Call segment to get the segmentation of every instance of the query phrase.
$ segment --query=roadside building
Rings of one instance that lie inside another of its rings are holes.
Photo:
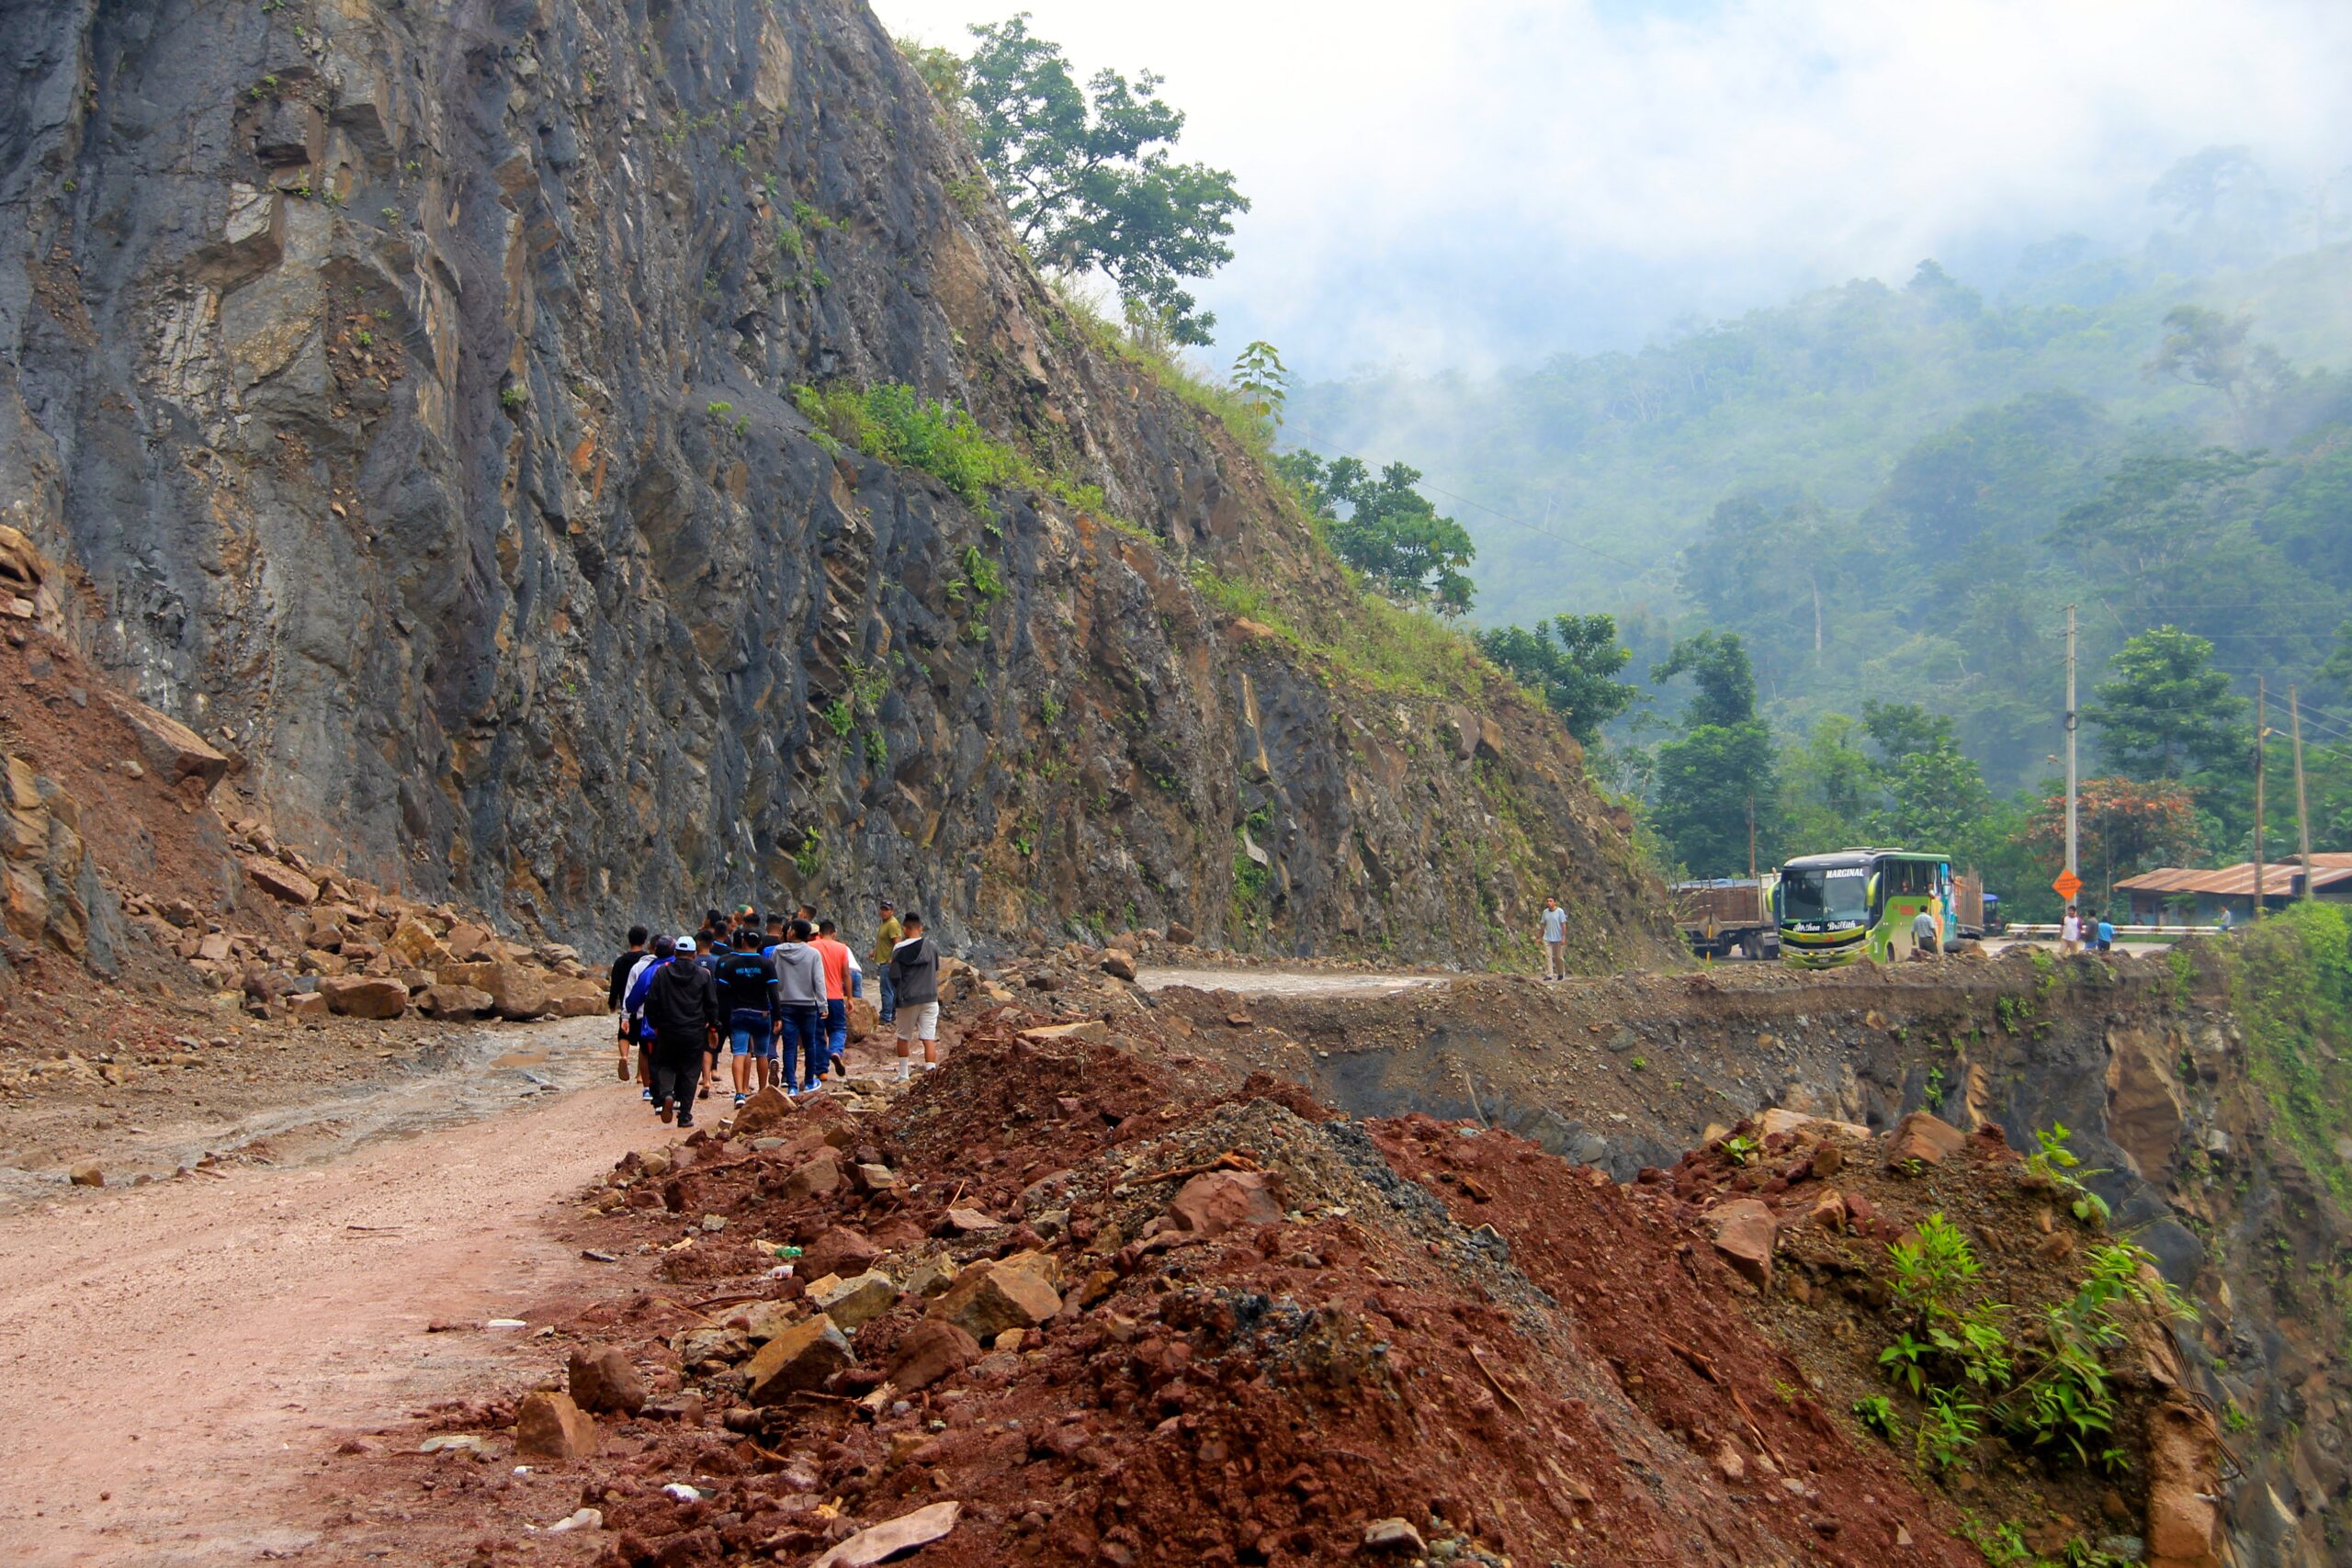
[[[2129,900],[2129,923],[2136,925],[2212,925],[2226,909],[2233,922],[2243,922],[2254,916],[2255,864],[2248,862],[2209,871],[2158,867],[2115,884],[2116,897]],[[2330,852],[2312,855],[2312,896],[2322,901],[2352,903],[2352,853]],[[2299,860],[2267,863],[2262,868],[2262,906],[2273,913],[2303,896],[2303,871]]]

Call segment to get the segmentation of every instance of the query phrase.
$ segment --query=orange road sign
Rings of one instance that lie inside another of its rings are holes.
[[[2063,871],[2051,886],[2063,900],[2072,902],[2084,886],[2082,880],[2074,871]]]

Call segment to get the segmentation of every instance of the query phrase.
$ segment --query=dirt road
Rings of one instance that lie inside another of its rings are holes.
[[[547,1220],[560,1201],[627,1148],[673,1138],[611,1075],[608,1022],[591,1019],[534,1027],[520,1062],[453,1073],[440,1099],[412,1093],[422,1120],[379,1122],[427,1129],[361,1143],[324,1139],[305,1165],[191,1176],[127,1190],[74,1190],[0,1214],[0,1382],[9,1392],[0,1403],[0,1560],[21,1568],[182,1568],[292,1553],[314,1538],[319,1506],[302,1490],[342,1430],[394,1422],[423,1401],[476,1390],[498,1372],[537,1363],[526,1331],[424,1332],[428,1323],[516,1315],[590,1264],[553,1238]]]
[[[1227,990],[1242,996],[1278,998],[1362,998],[1387,996],[1444,982],[1447,976],[1437,975],[1385,975],[1343,971],[1288,970],[1238,967],[1234,968],[1153,968],[1138,973],[1137,982],[1144,989],[1157,991],[1177,987],[1205,990]]]

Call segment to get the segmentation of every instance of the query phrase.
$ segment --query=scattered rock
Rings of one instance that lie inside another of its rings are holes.
[[[831,1153],[818,1155],[798,1167],[786,1180],[785,1191],[786,1201],[835,1192],[840,1188],[842,1179],[840,1163]],[[780,1100],[784,1098],[777,1090],[762,1090],[763,1095],[775,1093]],[[756,1097],[744,1109],[748,1111],[760,1097]]]
[[[1029,1329],[1046,1321],[1061,1309],[1061,1299],[1051,1280],[1051,1260],[1033,1252],[1022,1252],[992,1264],[976,1264],[963,1271],[953,1285],[932,1303],[928,1315],[953,1323],[979,1341],[991,1341],[1008,1328]]]
[[[900,1298],[897,1285],[885,1274],[872,1270],[841,1280],[828,1290],[811,1293],[808,1300],[816,1310],[831,1317],[844,1332],[852,1332],[888,1311]]]
[[[1219,1171],[1195,1176],[1182,1188],[1170,1205],[1170,1217],[1182,1229],[1212,1238],[1241,1225],[1277,1223],[1283,1213],[1267,1173]]]
[[[942,1234],[972,1235],[1002,1228],[1003,1222],[997,1220],[983,1213],[970,1208],[950,1208],[944,1213],[939,1227]]]
[[[1166,928],[1165,940],[1170,945],[1180,946],[1189,945],[1196,940],[1194,931],[1188,926],[1180,921],[1170,920]]]
[[[117,696],[110,699],[111,706],[132,730],[148,766],[156,770],[164,782],[175,784],[185,779],[197,778],[208,793],[226,773],[230,760],[182,723],[136,700]]]
[[[415,994],[413,1002],[417,1010],[425,1016],[438,1019],[474,1018],[492,1011],[492,1000],[488,992],[469,986],[435,984]]]
[[[341,976],[323,977],[320,983],[320,994],[324,996],[332,1011],[339,1015],[371,1020],[390,1020],[401,1017],[408,1009],[410,996],[405,986],[393,978],[365,976]]]
[[[849,1367],[855,1358],[849,1341],[831,1318],[820,1313],[770,1340],[745,1366],[751,1403],[755,1405],[777,1404],[795,1392],[818,1389],[836,1373]]]
[[[1885,1163],[1891,1168],[1900,1167],[1915,1159],[1928,1166],[1939,1166],[1964,1148],[1967,1137],[1959,1129],[1924,1111],[1913,1111],[1901,1119],[1891,1136]]]
[[[74,1186],[98,1188],[105,1186],[105,1178],[101,1167],[94,1162],[80,1162],[70,1168],[69,1179]]]
[[[1133,982],[1136,976],[1136,964],[1133,954],[1124,950],[1114,948],[1105,951],[1100,964],[1102,972],[1120,980]]]
[[[830,1274],[846,1276],[865,1271],[881,1257],[881,1251],[864,1234],[845,1227],[829,1227],[806,1247],[799,1261],[799,1271],[811,1280]]]
[[[586,1411],[631,1416],[642,1410],[648,1398],[645,1383],[624,1350],[616,1346],[587,1346],[571,1350],[567,1371],[571,1398]]]
[[[845,1539],[818,1558],[811,1568],[869,1568],[944,1537],[956,1528],[962,1504],[952,1500],[931,1505]]]
[[[1426,1542],[1419,1530],[1406,1518],[1399,1516],[1374,1520],[1365,1529],[1362,1542],[1366,1551],[1408,1554],[1419,1557],[1427,1551]]]
[[[520,1456],[567,1461],[586,1457],[597,1451],[602,1438],[595,1422],[569,1394],[541,1391],[526,1395],[518,1407],[515,1425],[515,1452]]]
[[[931,1318],[916,1325],[900,1337],[885,1369],[889,1381],[908,1393],[924,1389],[971,1364],[980,1354],[978,1340],[956,1324]]]
[[[1754,1199],[1738,1199],[1716,1206],[1706,1213],[1715,1248],[1735,1269],[1760,1289],[1769,1284],[1778,1224],[1770,1208]]]
[[[283,903],[304,907],[315,903],[320,894],[316,883],[278,861],[256,855],[240,856],[240,863],[249,880],[265,893]]]

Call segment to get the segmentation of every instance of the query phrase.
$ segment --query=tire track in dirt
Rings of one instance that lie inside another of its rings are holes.
[[[20,1568],[190,1568],[297,1551],[316,1538],[316,1507],[304,1490],[342,1430],[396,1420],[421,1402],[474,1389],[529,1353],[527,1336],[461,1332],[424,1337],[427,1323],[514,1315],[590,1266],[552,1237],[549,1211],[627,1149],[674,1136],[656,1127],[633,1090],[605,1079],[600,1087],[548,1096],[458,1125],[369,1144],[311,1168],[254,1170],[67,1196],[0,1217],[0,1382],[10,1393],[0,1404],[0,1558]],[[561,1056],[610,1051],[607,1022],[582,1019],[539,1037]]]

